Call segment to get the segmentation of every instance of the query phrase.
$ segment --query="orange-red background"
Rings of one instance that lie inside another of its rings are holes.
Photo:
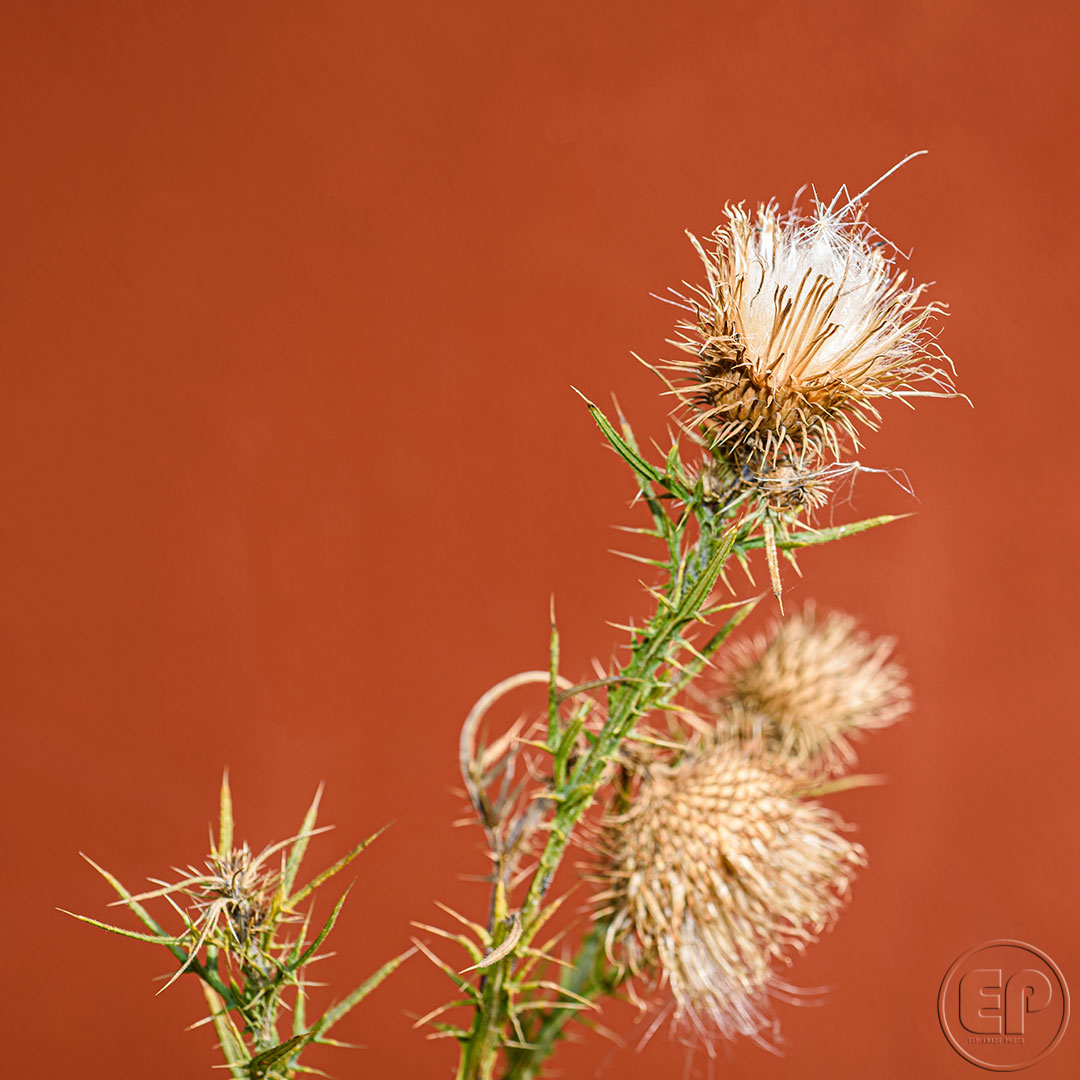
[[[321,860],[392,818],[396,824],[363,859],[324,975],[342,989],[407,942],[411,919],[437,920],[436,899],[482,913],[477,834],[453,829],[456,727],[489,682],[544,661],[548,596],[557,597],[567,673],[581,676],[614,639],[605,621],[643,610],[636,568],[605,553],[622,543],[610,524],[633,522],[629,481],[569,387],[603,400],[612,389],[645,431],[661,432],[665,405],[629,350],[660,356],[672,313],[647,295],[698,272],[682,229],[709,230],[726,201],[866,184],[911,149],[931,150],[874,193],[872,219],[953,308],[942,337],[973,400],[892,408],[861,460],[906,469],[921,501],[871,478],[842,514],[919,510],[914,519],[807,556],[791,603],[811,596],[896,636],[918,694],[918,715],[867,745],[862,763],[890,784],[837,799],[873,857],[840,924],[793,969],[794,982],[832,987],[821,1008],[782,1008],[785,1057],[737,1044],[714,1075],[764,1078],[974,1076],[938,1031],[934,995],[950,961],[978,941],[1007,935],[1046,949],[1080,989],[1076,926],[1075,475],[1076,39],[1067,6],[973,2],[572,4],[7,3],[1,13],[5,160],[0,201],[5,712],[4,1075],[209,1077],[213,1035],[181,1030],[201,1008],[192,984],[153,996],[164,955],[73,923],[55,905],[104,916],[110,893],[76,854],[82,848],[132,883],[201,856],[222,765],[231,765],[242,833],[258,846],[291,830],[320,779],[337,833],[313,847]],[[414,959],[341,1029],[368,1049],[318,1058],[339,1076],[449,1077],[452,1049],[412,1032],[406,1010],[426,1011],[449,987]],[[685,1052],[662,1033],[640,1055],[593,1040],[560,1054],[566,1077],[683,1077]],[[1046,1079],[1078,1073],[1080,1030],[1036,1069]]]

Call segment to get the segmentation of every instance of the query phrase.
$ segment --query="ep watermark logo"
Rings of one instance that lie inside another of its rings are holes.
[[[1038,949],[1019,941],[1003,939],[982,944],[961,955],[946,973],[938,997],[938,1012],[943,1032],[955,1050],[973,1064],[991,1071],[1015,1071],[1031,1066],[1052,1052],[1065,1032],[1069,1016],[1069,994],[1064,978],[1054,961]]]

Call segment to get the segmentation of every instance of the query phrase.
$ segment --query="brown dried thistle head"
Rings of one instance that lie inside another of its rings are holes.
[[[293,916],[279,909],[278,885],[281,874],[268,864],[270,857],[298,838],[292,837],[254,854],[246,842],[239,847],[219,850],[215,844],[205,862],[205,871],[192,866],[176,871],[183,875],[180,880],[170,883],[153,879],[159,888],[131,897],[137,902],[160,897],[166,898],[183,917],[187,927],[186,937],[189,945],[189,959],[165,984],[164,990],[182,974],[207,942],[214,943],[261,970],[272,962],[255,939],[257,933],[277,922],[292,921]],[[174,900],[175,895],[188,900],[186,911]],[[316,828],[305,835],[312,835],[325,830]]]
[[[903,668],[891,660],[894,644],[890,638],[872,638],[849,616],[833,612],[820,619],[811,604],[802,612],[773,626],[771,633],[731,646],[723,675],[730,690],[722,705],[725,722],[731,732],[743,739],[761,738],[771,748],[799,763],[815,762],[834,772],[854,764],[855,754],[849,739],[862,731],[882,728],[899,720],[911,710],[911,694]]]
[[[678,300],[691,316],[677,324],[678,338],[671,343],[693,357],[667,366],[687,382],[676,392],[705,424],[713,450],[734,460],[775,461],[782,455],[828,454],[839,460],[844,435],[858,447],[858,426],[874,429],[880,417],[874,402],[882,398],[954,394],[949,375],[937,365],[948,357],[933,345],[927,322],[941,307],[920,303],[926,286],[908,286],[878,235],[863,219],[860,195],[839,209],[816,202],[812,214],[781,213],[775,203],[760,205],[753,215],[741,206],[726,208],[727,221],[715,230],[708,248],[691,235],[706,270],[706,282]]]
[[[241,945],[245,943],[252,932],[263,926],[270,912],[271,902],[276,886],[278,875],[275,871],[264,866],[264,858],[254,856],[246,841],[242,846],[226,852],[213,854],[207,862],[208,874],[199,881],[195,906],[206,920],[213,921],[215,911],[220,910],[227,920],[230,934],[234,941]]]
[[[633,972],[651,971],[671,987],[677,1018],[688,1020],[707,1041],[712,1036],[756,1035],[769,1024],[769,999],[777,984],[776,968],[810,943],[835,918],[858,866],[864,863],[863,849],[843,837],[844,823],[832,812],[801,797],[805,786],[778,756],[766,754],[749,755],[739,743],[705,745],[670,766],[653,766],[640,782],[626,812],[607,821],[604,839],[604,917],[611,917],[607,938],[609,952],[619,947]]]

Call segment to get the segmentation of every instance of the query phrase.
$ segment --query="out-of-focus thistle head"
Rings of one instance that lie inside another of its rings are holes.
[[[281,898],[278,894],[279,872],[268,864],[270,857],[295,840],[294,837],[266,848],[256,856],[246,842],[237,848],[220,848],[215,844],[205,863],[205,871],[189,865],[180,880],[172,883],[151,879],[161,887],[130,898],[138,902],[160,897],[166,898],[183,917],[187,928],[184,936],[189,947],[189,958],[162,989],[172,984],[188,967],[205,943],[212,943],[257,968],[264,969],[271,961],[256,936],[276,921],[291,921],[293,917],[279,908]],[[174,899],[176,895],[189,900],[186,912]]]
[[[770,1023],[770,997],[778,986],[776,968],[807,945],[835,918],[858,866],[864,862],[863,848],[842,836],[843,822],[832,812],[802,797],[805,785],[777,755],[748,755],[739,743],[705,745],[674,764],[649,767],[631,797],[628,810],[605,824],[603,876],[609,952],[618,951],[632,971],[654,974],[671,988],[677,1017],[690,1022],[702,1038],[756,1036]]]
[[[225,916],[231,937],[238,945],[243,945],[254,930],[261,928],[268,914],[277,879],[276,871],[265,866],[265,855],[256,857],[245,842],[241,847],[225,852],[212,854],[207,862],[208,874],[195,882],[190,882],[185,890],[195,897],[195,906],[203,921],[213,922],[218,911]]]
[[[904,670],[890,658],[895,644],[890,638],[872,638],[849,616],[833,612],[820,619],[810,604],[802,612],[774,626],[771,633],[731,646],[723,674],[730,690],[721,707],[724,721],[732,733],[744,739],[762,739],[766,746],[800,763],[817,762],[832,771],[839,771],[856,761],[849,739],[860,732],[890,725],[911,711],[911,695]]]
[[[892,250],[863,218],[862,195],[837,208],[840,195],[829,206],[816,201],[812,213],[780,212],[776,204],[760,205],[753,215],[741,206],[726,208],[726,222],[715,230],[708,244],[690,236],[705,266],[706,282],[678,299],[690,316],[677,324],[678,339],[672,342],[693,358],[668,364],[685,381],[676,391],[704,425],[714,452],[759,467],[782,457],[841,456],[844,436],[859,446],[858,427],[875,428],[880,416],[875,403],[885,397],[954,396],[950,375],[938,364],[949,359],[934,345],[928,324],[940,307],[922,302],[925,285],[911,285],[895,267]]]

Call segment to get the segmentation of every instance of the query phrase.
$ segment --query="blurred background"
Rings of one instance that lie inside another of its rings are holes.
[[[165,953],[75,924],[55,906],[108,918],[109,889],[76,854],[83,849],[131,885],[202,857],[223,765],[231,768],[240,831],[256,848],[293,831],[320,780],[335,833],[311,846],[322,862],[389,821],[394,825],[363,857],[322,976],[341,992],[408,943],[411,920],[438,921],[437,900],[482,916],[480,832],[456,828],[456,739],[462,716],[490,682],[545,662],[549,597],[556,597],[566,674],[581,677],[622,638],[606,624],[645,611],[639,568],[607,553],[626,544],[612,524],[638,524],[629,475],[602,443],[571,384],[602,403],[613,390],[641,433],[662,435],[669,402],[630,355],[667,356],[673,311],[649,296],[700,272],[683,230],[711,231],[726,202],[863,188],[911,150],[930,150],[873,192],[870,218],[952,308],[941,338],[971,399],[891,407],[859,458],[868,466],[904,469],[917,498],[880,476],[863,477],[835,520],[914,511],[904,522],[806,554],[788,601],[844,610],[897,639],[917,695],[917,714],[862,745],[861,766],[889,784],[833,797],[872,857],[838,926],[790,970],[794,984],[829,988],[815,1008],[781,1007],[783,1056],[736,1043],[711,1063],[660,1032],[638,1053],[643,1027],[628,1008],[607,1013],[625,1048],[592,1038],[555,1058],[566,1078],[975,1076],[944,1040],[934,1010],[940,980],[957,955],[987,938],[1014,937],[1046,950],[1080,988],[1080,950],[1073,910],[1078,883],[1076,669],[1075,326],[1077,35],[1072,5],[988,2],[561,4],[516,9],[500,4],[6,2],[0,9],[4,168],[0,183],[3,537],[4,781],[5,1072],[10,1076],[208,1077],[216,1055],[197,991],[184,981],[155,998]],[[339,1030],[365,1051],[319,1051],[311,1061],[341,1076],[451,1077],[455,1053],[409,1028],[445,996],[444,978],[420,958],[411,960]],[[1080,1031],[1035,1068],[1046,1079],[1078,1075]]]

